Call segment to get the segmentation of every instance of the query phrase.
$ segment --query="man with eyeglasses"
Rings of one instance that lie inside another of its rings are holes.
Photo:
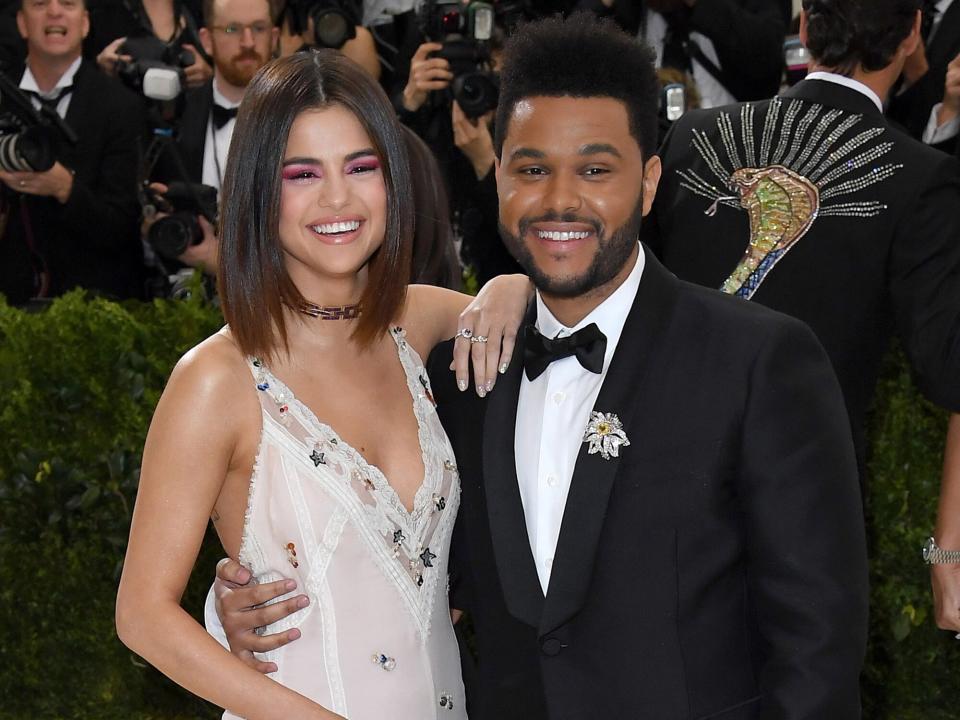
[[[94,63],[81,59],[81,45],[89,30],[89,19],[84,0],[22,0],[16,17],[17,27],[27,46],[25,65],[6,70],[7,80],[24,91],[35,110],[44,112],[49,124],[62,120],[75,136],[72,143],[65,132],[57,131],[59,142],[50,164],[34,161],[21,166],[10,145],[24,146],[9,129],[4,133],[7,151],[0,163],[0,290],[10,304],[23,305],[80,287],[114,297],[135,297],[143,292],[143,256],[137,234],[138,210],[135,186],[138,146],[144,120],[138,99],[113,78],[101,74]],[[4,89],[0,116],[18,108],[14,97]],[[17,113],[22,120],[27,113],[23,107]]]
[[[187,92],[176,143],[163,153],[152,176],[161,192],[172,180],[199,183],[220,189],[237,110],[248,84],[258,70],[273,57],[279,36],[268,0],[204,0],[205,26],[198,31],[203,48],[213,58],[214,78],[202,87]],[[217,261],[217,243],[211,226],[204,217],[199,217],[200,226],[203,230],[203,241],[189,247],[176,260],[214,273]]]

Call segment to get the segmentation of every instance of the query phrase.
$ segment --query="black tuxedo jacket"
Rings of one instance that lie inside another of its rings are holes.
[[[145,120],[140,100],[114,79],[101,74],[93,63],[84,60],[77,71],[65,120],[79,138],[75,145],[62,143],[57,159],[74,173],[73,190],[63,206],[54,198],[24,195],[4,189],[4,201],[12,212],[0,244],[0,290],[13,303],[25,302],[33,293],[33,268],[39,256],[45,262],[51,277],[51,297],[79,286],[122,298],[143,295],[143,263],[139,227],[140,208],[137,199],[137,167]],[[9,76],[18,84],[22,72]],[[29,228],[24,225],[24,208]],[[34,247],[30,250],[29,233]]]
[[[895,94],[891,99],[888,109],[889,116],[903,126],[915,139],[920,139],[928,122],[932,108],[943,99],[946,73],[948,64],[960,53],[960,3],[955,0],[946,11],[935,34],[926,49],[926,55],[929,68],[927,73],[918,81],[901,93]],[[943,144],[940,149],[951,153],[959,146],[955,138]]]
[[[515,469],[514,437],[523,352],[522,334],[508,370],[485,400],[457,390],[449,370],[450,343],[434,352],[429,365],[439,412],[457,455],[463,495],[453,543],[453,604],[470,612],[476,629],[479,677],[470,716],[484,720],[588,719],[689,720],[694,718],[848,720],[859,717],[858,678],[865,646],[867,587],[864,535],[852,445],[836,380],[819,344],[805,326],[766,309],[676,280],[648,253],[640,287],[594,409],[617,413],[632,444],[608,461],[581,448],[565,509],[547,597],[542,594],[528,540]]]
[[[151,174],[151,179],[160,182],[185,181],[200,183],[202,178],[205,145],[213,103],[212,80],[202,86],[188,90],[183,97],[183,108],[173,146],[165,148]],[[174,149],[179,155],[187,175],[183,177],[173,155]],[[223,170],[227,161],[225,156],[221,161]]]
[[[960,411],[960,261],[960,166],[955,159],[930,148],[890,126],[874,104],[858,91],[825,81],[806,80],[783,94],[784,107],[795,98],[803,103],[797,122],[814,106],[840,111],[836,124],[859,114],[861,121],[836,140],[836,146],[865,131],[881,132],[847,158],[889,142],[890,151],[840,180],[856,178],[868,168],[890,164],[897,166],[891,178],[847,195],[823,200],[824,206],[832,202],[877,201],[886,207],[875,217],[818,217],[804,236],[779,260],[754,295],[752,300],[802,320],[811,327],[827,350],[843,390],[858,448],[862,459],[864,417],[873,395],[880,364],[892,330],[896,328],[911,361],[919,387],[936,403]],[[718,289],[743,255],[751,234],[748,212],[721,204],[713,218],[705,214],[711,201],[684,188],[679,171],[693,171],[706,179],[715,179],[692,143],[694,133],[703,133],[713,146],[723,148],[717,123],[721,109],[690,112],[675,124],[661,149],[663,174],[645,237],[669,269],[683,279]],[[754,124],[756,148],[760,148],[765,115],[770,104],[757,103]],[[727,108],[736,137],[742,127],[740,107]]]
[[[736,98],[742,100],[768,98],[778,91],[783,69],[783,42],[792,12],[790,0],[705,0],[697,3],[690,11],[690,29],[708,37],[716,50],[725,88]],[[600,0],[578,0],[575,9],[588,9],[602,16],[611,16],[629,34],[636,35],[641,31],[646,15],[646,3],[642,0],[614,0],[609,8]]]

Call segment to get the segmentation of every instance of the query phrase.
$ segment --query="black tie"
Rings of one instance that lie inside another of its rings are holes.
[[[212,110],[212,117],[215,129],[218,130],[222,128],[230,120],[236,117],[238,109],[238,107],[226,108],[214,103]]]
[[[56,112],[58,104],[63,98],[71,93],[73,89],[72,85],[60,89],[53,97],[43,97],[40,93],[33,91],[24,91],[29,95],[37,100],[41,105]]]
[[[921,34],[925,45],[929,45],[935,22],[939,12],[936,6],[938,0],[925,0],[923,10],[921,24]]]
[[[525,333],[524,366],[528,378],[532,381],[542,374],[553,361],[575,355],[580,363],[586,370],[598,374],[602,372],[607,339],[594,322],[569,336],[552,339],[545,337],[532,325],[527,326]]]

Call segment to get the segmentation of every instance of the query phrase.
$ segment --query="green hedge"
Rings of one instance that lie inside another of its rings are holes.
[[[73,293],[57,301],[45,312],[30,315],[0,304],[0,699],[0,719],[79,718],[101,720],[147,718],[215,718],[219,712],[176,687],[125,649],[114,636],[113,604],[136,489],[141,449],[150,416],[172,365],[185,350],[220,327],[219,312],[196,300],[121,305]],[[928,578],[918,552],[934,521],[945,415],[917,398],[898,354],[888,361],[875,418],[868,511],[873,562],[871,642],[864,679],[865,718],[881,720],[946,720],[960,713],[960,683],[954,678],[960,665],[960,643],[932,625]],[[211,534],[186,593],[184,605],[198,617],[220,547]]]

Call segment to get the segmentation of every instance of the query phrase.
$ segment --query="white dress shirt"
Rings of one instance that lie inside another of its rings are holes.
[[[859,81],[849,77],[834,73],[822,71],[816,71],[808,74],[805,78],[807,80],[819,80],[836,83],[857,91],[869,98],[882,114],[883,111],[883,104],[881,98],[870,87]]]
[[[233,117],[219,129],[215,129],[211,116],[208,120],[205,137],[202,171],[202,183],[220,189],[232,135],[237,120]],[[213,81],[213,103],[228,109],[236,108],[240,104],[229,100],[218,90],[216,77]]]
[[[41,91],[29,66],[25,70],[19,85],[20,89],[38,94],[45,99],[53,99],[64,89],[72,86],[75,75],[83,59],[79,56],[68,68],[51,90],[46,92]],[[73,93],[67,93],[57,103],[56,110],[61,119],[65,118]],[[41,106],[39,99],[30,97],[35,109],[39,110]]]
[[[700,98],[700,108],[711,108],[736,102],[736,98],[707,70],[696,59],[692,59],[692,73]],[[646,20],[642,29],[646,41],[656,52],[656,67],[660,68],[662,63],[663,47],[668,27],[666,19],[660,13],[647,9]],[[712,41],[698,32],[691,32],[689,38],[699,46],[705,56],[718,67],[720,67],[719,59]]]
[[[537,310],[536,328],[547,338],[564,337],[594,322],[607,338],[602,373],[596,374],[583,368],[576,357],[571,356],[552,362],[544,373],[531,382],[524,373],[520,386],[515,434],[516,469],[528,536],[542,589],[546,595],[567,497],[586,426],[620,338],[626,318],[634,301],[645,264],[644,251],[640,248],[636,265],[622,284],[607,298],[573,328],[564,327],[547,308],[538,292],[536,296]]]

